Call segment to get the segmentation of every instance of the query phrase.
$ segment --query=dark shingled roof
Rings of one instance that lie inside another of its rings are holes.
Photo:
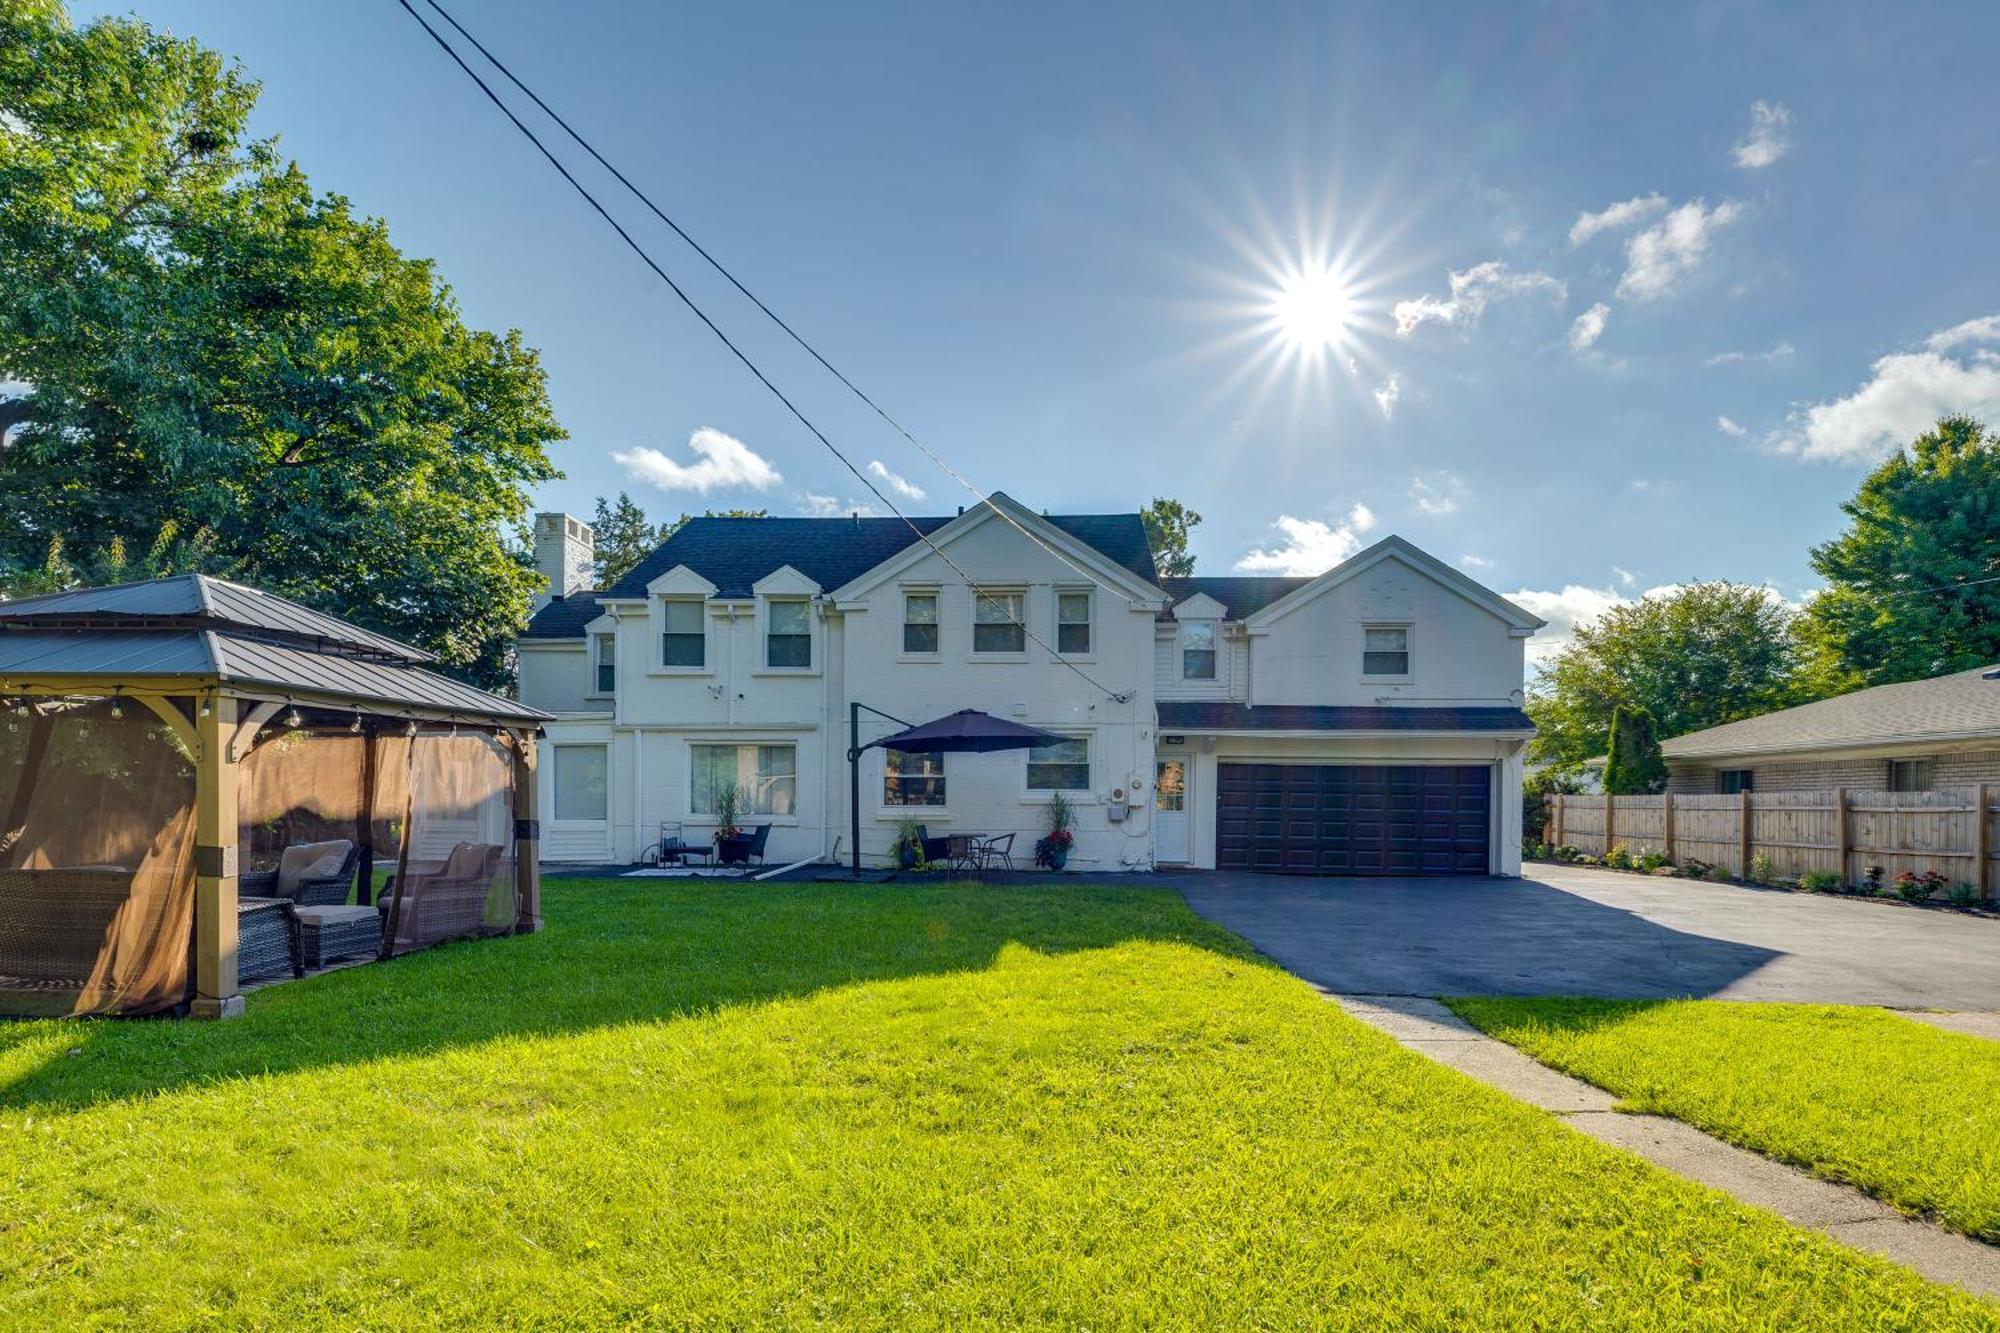
[[[605,594],[598,590],[579,590],[559,598],[555,598],[535,613],[520,637],[526,638],[573,639],[583,636],[585,626],[601,614],[600,600]]]
[[[1293,591],[1314,581],[1312,577],[1272,576],[1195,576],[1157,580],[1175,605],[1198,594],[1204,594],[1224,605],[1229,619],[1244,619]],[[1171,619],[1171,607],[1161,613],[1161,619]]]
[[[1155,705],[1159,730],[1438,731],[1504,732],[1533,730],[1533,724],[1523,710],[1514,707],[1293,705],[1248,705],[1236,702],[1160,701]]]
[[[661,574],[683,564],[716,586],[718,597],[750,597],[758,580],[789,564],[830,593],[919,540],[909,524],[898,518],[741,518],[703,517],[691,519],[602,596],[645,597],[647,585]],[[1050,516],[1046,520],[1147,582],[1155,581],[1156,573],[1140,516],[1135,514]],[[950,517],[917,517],[909,521],[927,535],[953,521]]]
[[[1762,756],[1866,746],[1923,745],[2000,737],[2000,683],[1985,677],[1989,668],[1976,668],[1935,678],[1879,686],[1674,737],[1663,742],[1662,751],[1669,760]]]

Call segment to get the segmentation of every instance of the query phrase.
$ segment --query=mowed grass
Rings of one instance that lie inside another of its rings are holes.
[[[260,992],[238,1023],[21,1024],[0,1030],[0,1322],[14,1327],[965,1326],[1461,1328],[1932,1328],[2000,1326],[1991,1306],[1665,1175],[1393,1044],[1194,917],[1170,892],[1075,887],[682,885],[645,881],[550,883],[545,934],[467,944]]]
[[[1864,1189],[1901,1208],[1988,1241],[2000,1242],[2000,1043],[1940,1030],[1878,1009],[1690,1000],[1673,1002],[1483,998],[1451,1001],[1467,1020],[1543,1062],[1606,1088],[1621,1098],[1626,1109],[1672,1116],[1745,1147]]]

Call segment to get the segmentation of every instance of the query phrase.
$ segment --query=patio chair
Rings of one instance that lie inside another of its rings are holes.
[[[378,907],[385,924],[395,903],[396,927],[391,952],[403,952],[455,937],[486,932],[485,911],[503,849],[496,845],[459,842],[437,871],[411,870],[409,884],[396,892],[386,885]]]
[[[1003,834],[979,839],[975,850],[980,869],[989,868],[996,860],[1009,871],[1014,868],[1011,859],[1011,851],[1016,835],[1013,831]]]
[[[728,839],[718,839],[716,845],[718,863],[724,865],[763,865],[766,845],[773,825],[765,824],[756,827],[749,835]]]
[[[916,828],[922,852],[923,859],[926,863],[943,862],[948,858],[950,838],[946,837],[933,837],[929,834],[926,825],[918,824]]]
[[[360,858],[358,846],[348,840],[333,840],[319,843],[294,844],[285,848],[276,867],[239,875],[239,895],[283,899],[299,905],[346,905],[353,891]]]

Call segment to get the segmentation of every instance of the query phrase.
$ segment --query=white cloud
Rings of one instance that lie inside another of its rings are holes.
[[[1374,390],[1372,396],[1385,419],[1392,419],[1401,394],[1400,376],[1392,373],[1389,378]]]
[[[1795,354],[1795,347],[1787,340],[1782,340],[1767,350],[1759,352],[1729,351],[1705,358],[1704,365],[1712,367],[1729,364],[1758,363],[1771,363],[1788,359]]]
[[[1566,284],[1551,275],[1536,271],[1522,272],[1513,270],[1503,261],[1487,261],[1462,272],[1449,272],[1450,297],[1427,295],[1396,303],[1393,312],[1398,336],[1408,337],[1425,322],[1465,328],[1476,324],[1488,305],[1497,300],[1526,296],[1547,295],[1558,305],[1567,299]]]
[[[1926,341],[1926,346],[1933,351],[1946,351],[1960,346],[1984,342],[2000,342],[2000,314],[1973,319],[1931,335]]]
[[[1459,559],[1460,566],[1471,571],[1489,570],[1494,567],[1494,561],[1474,554],[1467,553],[1462,555]]]
[[[867,465],[867,472],[884,482],[895,494],[910,500],[921,500],[925,498],[925,491],[902,477],[892,472],[880,460],[871,460]]]
[[[1467,493],[1463,478],[1450,471],[1438,471],[1427,477],[1420,475],[1413,479],[1409,497],[1416,510],[1424,515],[1441,516],[1456,512]]]
[[[1628,299],[1649,300],[1666,295],[1698,268],[1705,257],[1714,233],[1740,219],[1743,206],[1729,200],[1708,209],[1702,200],[1693,200],[1671,211],[1653,225],[1631,237],[1626,244],[1627,269],[1617,287],[1617,295]]]
[[[1572,249],[1581,246],[1600,233],[1625,227],[1651,217],[1666,207],[1668,201],[1662,194],[1654,193],[1615,203],[1596,213],[1581,213],[1568,233]]]
[[[1633,572],[1617,565],[1611,566],[1613,572],[1624,586],[1629,587],[1636,585],[1637,577]]]
[[[1771,165],[1784,156],[1791,146],[1791,112],[1782,103],[1769,103],[1759,100],[1752,104],[1750,129],[1733,147],[1732,152],[1737,167],[1745,169],[1758,169]]]
[[[1718,415],[1716,421],[1717,429],[1724,434],[1733,438],[1743,438],[1747,433],[1746,428],[1727,415]]]
[[[1241,572],[1289,575],[1317,575],[1346,559],[1362,547],[1362,536],[1376,525],[1375,515],[1364,505],[1356,503],[1338,524],[1281,515],[1272,525],[1286,538],[1283,547],[1251,550],[1237,562],[1236,569]]]
[[[1872,462],[1899,449],[1931,427],[1940,416],[1961,412],[1989,420],[2000,419],[2000,350],[1974,344],[2000,342],[2000,316],[1972,320],[1930,336],[1924,350],[1892,353],[1874,361],[1870,380],[1845,398],[1808,406],[1767,442],[1778,450],[1810,459],[1843,462]],[[1960,348],[1970,349],[1956,356],[1947,353]]]
[[[852,500],[844,502],[833,496],[808,492],[799,495],[797,503],[800,514],[811,517],[846,517],[857,514],[863,517],[878,517],[881,511],[868,502]]]
[[[688,447],[699,459],[692,463],[681,463],[660,450],[646,447],[614,452],[611,457],[635,480],[668,491],[686,490],[705,494],[713,490],[738,487],[762,490],[776,485],[783,479],[772,464],[733,436],[706,426],[692,433]]]
[[[1630,599],[1612,590],[1569,584],[1556,591],[1523,589],[1506,594],[1507,598],[1548,623],[1527,643],[1527,656],[1532,666],[1569,643],[1578,625],[1595,619],[1615,607],[1626,603]]]
[[[1580,354],[1592,348],[1601,336],[1608,318],[1609,308],[1604,302],[1594,304],[1573,322],[1568,339],[1571,350]]]

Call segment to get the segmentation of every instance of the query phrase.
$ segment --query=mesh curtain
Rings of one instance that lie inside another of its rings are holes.
[[[394,868],[408,803],[409,739],[399,734],[374,736],[347,732],[281,729],[263,739],[242,761],[239,780],[240,868],[244,873],[274,869],[287,846],[342,840],[373,848],[374,883],[368,886],[369,897]],[[373,786],[369,828],[360,827],[365,785]]]
[[[178,736],[150,710],[132,700],[31,700],[27,717],[8,710],[0,726],[0,1012],[17,1015],[144,1013],[170,1008],[190,998],[194,891],[195,762]]]
[[[422,734],[407,741],[408,821],[394,890],[386,905],[385,955],[403,954],[451,939],[511,932],[518,916],[514,831],[513,763],[510,751],[492,734],[462,730],[453,735]]]

